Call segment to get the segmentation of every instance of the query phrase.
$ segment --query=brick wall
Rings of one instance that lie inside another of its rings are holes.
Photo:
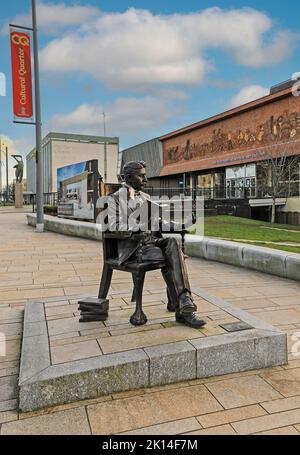
[[[164,166],[160,175],[168,175],[183,172],[190,172],[196,170],[209,169],[253,162],[267,158],[271,153],[279,155],[286,151],[291,155],[300,153],[300,97],[295,97],[290,93],[283,98],[279,96],[272,98],[272,102],[258,102],[251,110],[245,111],[245,107],[241,107],[231,118],[225,113],[225,118],[217,120],[212,124],[205,125],[169,138],[163,139],[163,158]]]

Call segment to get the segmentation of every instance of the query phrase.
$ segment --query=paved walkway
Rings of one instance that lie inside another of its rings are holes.
[[[17,209],[13,206],[6,206],[0,205],[0,212],[1,214],[8,213],[12,214],[15,213],[32,213],[32,205],[24,205],[24,207],[20,209]]]
[[[27,226],[24,214],[0,213],[0,332],[6,333],[7,343],[6,357],[0,357],[0,416],[1,434],[108,434],[113,433],[152,434],[300,434],[300,357],[294,357],[300,349],[300,284],[295,282],[221,264],[195,259],[187,260],[192,285],[203,288],[213,295],[220,296],[237,306],[286,331],[289,335],[289,365],[270,369],[236,374],[119,394],[97,399],[44,410],[29,414],[17,414],[17,380],[24,305],[28,299],[42,298],[64,298],[69,303],[75,295],[97,294],[101,265],[101,245],[94,241],[61,236],[53,233],[36,234],[33,229]],[[116,302],[129,294],[129,280],[116,273],[110,291]],[[149,274],[145,287],[148,300],[162,284],[161,278],[155,275],[155,279]]]

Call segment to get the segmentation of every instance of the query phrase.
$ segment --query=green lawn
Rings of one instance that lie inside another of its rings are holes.
[[[250,240],[258,242],[262,246],[290,251],[292,247],[293,252],[300,252],[300,230],[300,226],[274,224],[248,219],[225,215],[221,216],[205,217],[205,229],[204,236],[232,240]],[[269,244],[271,242],[283,242],[299,244],[299,246],[282,246]],[[189,230],[194,234],[202,234],[200,225],[195,225]],[[265,246],[259,242],[266,242]]]

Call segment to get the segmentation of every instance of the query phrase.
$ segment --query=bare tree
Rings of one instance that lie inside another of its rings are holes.
[[[291,157],[288,153],[281,154],[281,156],[273,156],[271,152],[268,154],[264,154],[264,160],[258,163],[258,167],[260,176],[258,183],[262,196],[272,198],[272,202],[271,223],[275,223],[276,213],[276,199],[284,197],[299,196],[300,186],[300,154]]]

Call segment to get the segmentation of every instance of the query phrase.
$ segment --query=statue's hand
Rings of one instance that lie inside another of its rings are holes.
[[[196,223],[197,221],[197,219],[194,213],[193,212],[185,218],[184,223],[184,228],[186,228],[190,227]]]

